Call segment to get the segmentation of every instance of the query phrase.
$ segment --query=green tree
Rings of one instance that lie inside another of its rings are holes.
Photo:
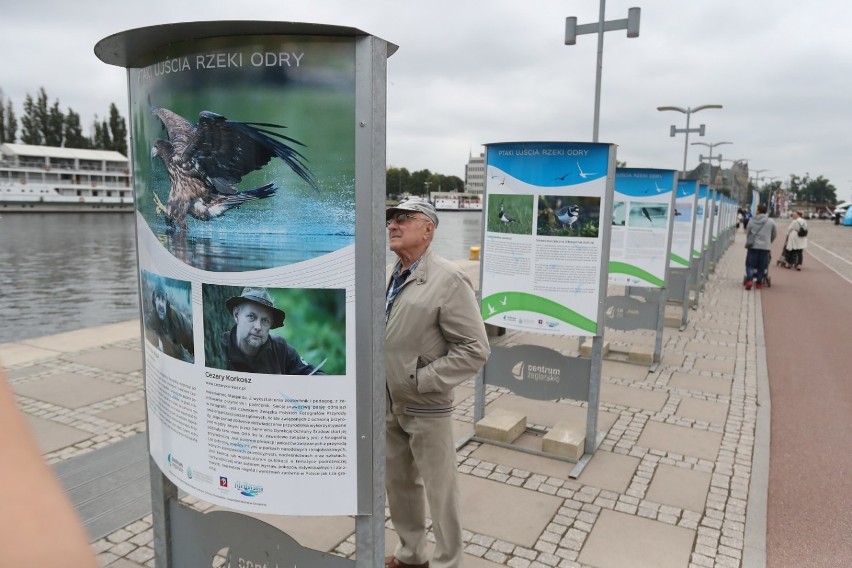
[[[44,139],[47,146],[59,147],[63,146],[64,138],[64,132],[65,116],[59,108],[59,104],[57,100],[50,108],[47,114],[44,132]]]
[[[65,147],[72,148],[81,148],[85,149],[91,147],[91,141],[83,133],[79,115],[69,108],[65,118],[64,133]]]
[[[832,204],[836,203],[836,188],[827,179],[820,175],[815,180],[811,180],[804,189],[808,200],[811,205],[815,206]]]
[[[109,111],[109,128],[111,140],[111,144],[109,149],[115,150],[123,155],[127,156],[128,152],[127,143],[127,128],[125,120],[119,113],[118,109],[114,103],[111,103]]]
[[[3,120],[0,123],[0,134],[5,142],[14,143],[17,138],[18,123],[11,100],[7,101]]]
[[[92,149],[107,150],[112,149],[112,142],[109,127],[107,121],[98,121],[97,116],[96,115],[93,125],[93,131],[94,133],[92,141]]]
[[[39,121],[36,105],[31,96],[28,92],[23,105],[24,114],[21,119],[22,130],[21,135],[21,139],[24,144],[41,145],[44,143],[41,125]]]

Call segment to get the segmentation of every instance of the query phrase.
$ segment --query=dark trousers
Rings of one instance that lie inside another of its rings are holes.
[[[803,259],[803,249],[794,249],[787,251],[789,252],[788,257],[788,263],[793,266],[801,266]]]
[[[770,260],[770,250],[765,250],[752,248],[747,250],[746,265],[746,274],[747,280],[751,280],[757,283],[763,283],[767,273]]]

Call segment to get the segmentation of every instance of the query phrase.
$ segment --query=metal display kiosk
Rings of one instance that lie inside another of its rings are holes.
[[[655,331],[655,340],[650,371],[655,370],[661,359],[666,300],[670,275],[669,263],[671,256],[677,182],[677,173],[673,170],[642,168],[616,168],[614,203],[609,275],[609,284],[624,285],[624,295],[607,297],[606,326],[621,331],[646,329]]]
[[[693,252],[693,244],[695,239],[696,223],[696,214],[698,202],[698,180],[679,180],[677,186],[677,194],[675,200],[676,215],[675,220],[675,236],[673,240],[673,250],[671,256],[668,288],[670,293],[667,297],[668,302],[674,304],[680,304],[682,309],[680,331],[684,330],[688,323],[688,316],[690,296],[690,289],[694,283],[694,268],[697,262]]]
[[[387,59],[397,46],[351,27],[260,21],[216,21],[171,24],[129,30],[102,39],[94,49],[104,63],[127,67],[144,349],[148,437],[152,486],[155,562],[158,567],[209,567],[217,554],[227,566],[379,567],[384,555],[384,359],[383,355],[385,152]],[[291,343],[309,341],[299,326],[309,323],[327,337],[329,354],[313,353],[302,343],[296,346],[314,363],[312,372],[294,376],[285,369],[237,371],[222,353],[216,331],[245,298],[280,315],[278,327]],[[280,530],[245,514],[355,516],[357,561],[306,548]],[[151,340],[150,290],[186,291],[183,319],[193,338],[178,351],[166,352],[162,340]],[[203,514],[178,502],[178,490],[230,510]]]
[[[511,348],[495,347],[476,383],[474,417],[476,423],[485,417],[485,384],[504,387],[521,396],[541,400],[568,398],[588,402],[583,455],[578,459],[509,445],[473,435],[458,444],[472,440],[506,446],[521,451],[577,463],[570,476],[577,477],[604,437],[597,429],[599,407],[604,315],[607,280],[615,157],[614,144],[567,142],[514,142],[486,144],[486,200],[483,212],[483,252],[481,266],[482,315],[487,324],[536,334],[593,337],[591,357],[572,357],[539,345],[517,345]]]

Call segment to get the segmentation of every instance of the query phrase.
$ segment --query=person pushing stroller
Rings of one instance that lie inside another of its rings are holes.
[[[792,214],[793,219],[788,227],[782,257],[778,263],[788,269],[794,268],[800,272],[803,259],[803,251],[807,246],[807,237],[808,231],[807,224],[802,215],[801,211],[793,211]]]
[[[777,229],[774,221],[766,215],[767,209],[765,203],[757,206],[757,213],[749,222],[746,231],[746,242],[745,246],[747,250],[746,261],[746,279],[744,285],[746,290],[750,290],[754,284],[758,289],[763,287],[769,266],[771,245],[777,235]]]

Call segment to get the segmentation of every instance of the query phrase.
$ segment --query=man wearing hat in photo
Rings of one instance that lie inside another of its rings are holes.
[[[282,327],[286,312],[276,307],[267,289],[259,287],[246,287],[239,296],[229,298],[226,302],[226,307],[234,319],[236,325],[222,335],[222,345],[227,357],[227,370],[267,374],[301,375],[324,374],[301,357],[295,348],[289,345],[283,338],[269,335],[270,330]]]
[[[463,553],[462,528],[452,423],[454,387],[474,376],[484,364],[491,351],[471,280],[460,267],[432,252],[429,248],[439,221],[434,206],[426,199],[412,198],[386,211],[389,248],[399,259],[387,267],[385,357],[387,392],[386,419],[386,485],[391,518],[399,540],[393,555],[385,558],[385,566],[393,568],[424,568],[431,566],[426,556],[427,530],[425,505],[428,501],[436,547],[431,562],[432,568],[454,568],[461,565]]]

